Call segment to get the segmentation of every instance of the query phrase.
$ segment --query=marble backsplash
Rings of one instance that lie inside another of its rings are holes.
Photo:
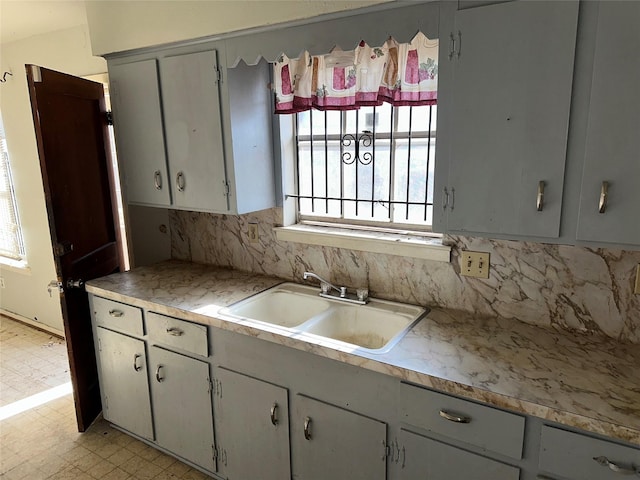
[[[447,236],[446,241],[453,245],[451,263],[280,241],[276,239],[272,228],[282,224],[282,210],[275,208],[240,216],[220,215],[170,210],[171,252],[174,259],[231,267],[240,270],[276,276],[301,283],[303,271],[310,270],[333,282],[351,287],[367,287],[372,296],[422,305],[467,311],[478,315],[511,318],[531,324],[601,334],[626,342],[640,343],[640,295],[633,295],[636,267],[640,262],[640,252],[590,248],[453,236]],[[477,279],[460,276],[459,260],[461,249],[490,252],[490,279]],[[254,222],[259,225],[259,243],[249,243],[246,224]]]

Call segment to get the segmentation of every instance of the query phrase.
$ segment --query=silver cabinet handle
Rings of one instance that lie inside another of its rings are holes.
[[[123,316],[124,314],[124,312],[120,310],[114,309],[113,309],[108,312],[110,316],[118,318]]]
[[[135,354],[133,363],[134,371],[138,372],[138,371],[142,370],[143,366],[138,366],[138,359],[142,357],[143,356],[139,354]]]
[[[274,426],[278,424],[277,413],[278,406],[277,403],[274,403],[270,410],[270,418],[271,422]]]
[[[471,418],[466,416],[456,415],[450,413],[445,410],[440,410],[439,413],[440,416],[445,419],[456,423],[469,423],[471,422]]]
[[[599,465],[608,467],[611,471],[625,475],[632,475],[634,474],[640,476],[640,467],[633,466],[630,468],[623,467],[615,463],[610,461],[607,457],[604,456],[594,457],[593,458]]]
[[[310,417],[306,417],[304,421],[304,436],[306,440],[310,440],[312,438],[311,431],[311,426],[312,420]]]
[[[537,195],[536,206],[537,211],[542,211],[543,209],[543,203],[544,195],[545,183],[544,181],[540,181],[538,185]]]
[[[184,173],[181,171],[177,173],[176,178],[176,184],[178,191],[183,192],[185,189],[186,184],[185,183]]]
[[[605,213],[606,208],[607,204],[608,190],[609,183],[607,181],[603,181],[601,187],[601,189],[599,201],[599,213]]]
[[[162,178],[160,170],[156,170],[154,173],[154,185],[157,190],[161,190],[162,188]]]
[[[163,367],[163,366],[159,364],[156,369],[155,376],[158,383],[161,383],[163,380],[164,382],[164,377],[160,376],[160,371]]]
[[[167,328],[166,331],[169,334],[173,336],[182,336],[184,333],[184,331],[180,329],[175,327],[170,327],[172,328]]]
[[[449,193],[447,187],[444,187],[443,194],[443,210],[446,210],[447,207],[449,202]]]

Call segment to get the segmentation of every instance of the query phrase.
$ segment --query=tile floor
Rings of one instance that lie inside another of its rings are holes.
[[[9,411],[22,400],[47,391],[64,391],[64,385],[69,383],[68,363],[65,342],[61,339],[0,315],[0,480],[86,479],[127,480],[145,479],[202,480],[210,477],[112,428],[100,418],[83,435],[77,432],[72,395],[68,392],[56,399],[11,416]]]

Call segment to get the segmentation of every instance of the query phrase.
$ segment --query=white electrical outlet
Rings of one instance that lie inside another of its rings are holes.
[[[249,242],[252,243],[258,243],[259,241],[259,235],[258,224],[256,223],[249,223],[248,226],[248,234]]]
[[[640,264],[638,264],[636,272],[635,284],[634,293],[640,295]]]
[[[465,276],[481,278],[489,278],[489,262],[490,254],[486,252],[461,251],[460,264],[461,275]]]

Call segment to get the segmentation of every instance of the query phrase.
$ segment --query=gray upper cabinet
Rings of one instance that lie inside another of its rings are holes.
[[[128,202],[135,204],[147,205],[168,206],[171,202],[164,138],[159,86],[157,60],[149,59],[142,61],[109,66],[109,74],[114,115],[114,127],[116,132],[118,157],[123,167],[123,173],[127,186],[126,190]]]
[[[442,189],[435,197],[434,228],[440,231],[554,238],[559,235],[578,14],[578,1],[550,2],[517,1],[450,12],[451,6],[443,6],[440,28],[440,53],[441,73],[439,91],[438,145],[435,177]]]
[[[113,90],[114,125],[119,159],[122,169],[127,202],[131,204],[220,213],[244,213],[272,207],[275,203],[275,192],[271,116],[271,96],[267,86],[269,82],[269,66],[263,61],[254,66],[239,65],[233,69],[224,67],[224,51],[219,44],[175,48],[140,54],[109,57],[108,67]]]
[[[170,178],[172,183],[173,202],[176,207],[187,209],[223,211],[227,209],[226,180],[217,75],[218,67],[216,50],[167,57],[160,60],[160,73]]]
[[[640,205],[640,144],[637,137],[640,132],[640,63],[638,57],[640,50],[640,2],[601,2],[599,6],[594,65],[587,132],[585,161],[582,182],[577,234],[578,240],[608,242],[620,244],[640,245],[640,223],[637,219]]]

